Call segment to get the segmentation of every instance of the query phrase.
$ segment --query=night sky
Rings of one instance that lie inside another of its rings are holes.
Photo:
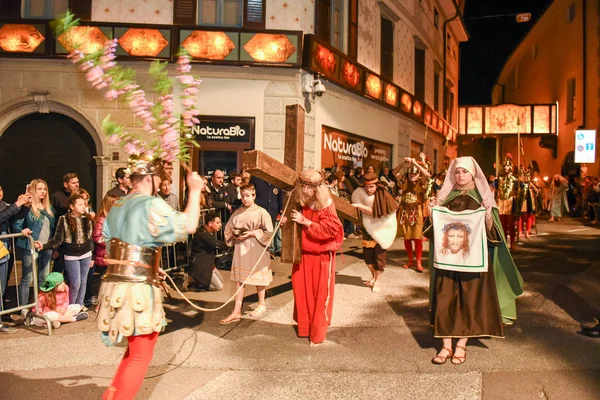
[[[464,14],[465,20],[470,37],[469,41],[460,45],[461,51],[461,65],[459,89],[459,105],[491,104],[491,92],[504,64],[514,49],[547,7],[553,0],[467,0]],[[526,23],[516,23],[515,16],[506,16],[487,19],[469,20],[469,18],[492,15],[520,13],[527,12],[533,13],[531,21]]]

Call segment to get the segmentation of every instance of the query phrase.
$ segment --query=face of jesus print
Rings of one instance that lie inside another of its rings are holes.
[[[445,225],[443,229],[443,238],[442,247],[440,251],[443,255],[450,255],[461,256],[464,258],[468,257],[470,251],[469,238],[469,233],[471,232],[471,228],[467,224],[460,222],[453,222]]]

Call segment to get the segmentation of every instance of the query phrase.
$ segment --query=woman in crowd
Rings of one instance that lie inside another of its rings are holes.
[[[82,196],[74,192],[69,199],[69,203],[70,213],[60,217],[57,223],[55,236],[44,245],[39,241],[35,241],[35,246],[39,250],[55,249],[62,245],[65,262],[65,268],[69,277],[70,300],[70,304],[79,304],[83,306],[88,274],[93,262],[92,259],[92,222],[86,215],[86,203]]]
[[[32,202],[29,213],[23,218],[14,221],[13,228],[13,233],[19,233],[26,229],[31,230],[31,237],[36,241],[42,244],[47,243],[53,235],[55,230],[55,211],[50,204],[48,189],[46,182],[40,179],[34,179],[28,186],[28,190],[32,197]],[[33,255],[31,251],[30,242],[28,238],[22,237],[16,240],[16,245],[22,252],[22,275],[19,287],[19,301],[21,305],[29,304],[30,290],[33,278]],[[43,284],[50,271],[50,262],[52,258],[53,251],[51,249],[43,250],[37,252],[38,277],[39,288]]]
[[[93,226],[92,239],[94,243],[94,261],[92,266],[89,271],[88,275],[84,300],[84,305],[88,307],[93,304],[97,304],[97,297],[93,295],[93,279],[95,272],[96,266],[106,267],[107,265],[104,259],[106,254],[106,244],[103,238],[102,231],[104,222],[110,210],[118,198],[116,195],[106,194],[103,199],[101,206],[94,220]]]
[[[550,185],[549,190],[550,191],[549,196],[550,200],[549,209],[551,216],[548,222],[553,222],[556,220],[560,223],[562,216],[562,212],[563,208],[568,214],[568,203],[567,199],[568,181],[563,177],[557,174],[556,174],[553,179]]]
[[[225,237],[227,246],[235,246],[234,251],[231,274],[231,279],[236,282],[236,290],[239,290],[236,296],[234,310],[227,318],[221,320],[220,324],[228,324],[242,320],[241,312],[244,298],[244,288],[240,286],[244,281],[248,285],[253,285],[257,287],[258,299],[258,305],[254,311],[249,314],[253,317],[258,317],[266,312],[266,304],[265,300],[266,288],[272,281],[272,272],[270,266],[270,256],[265,247],[268,243],[273,232],[273,227],[271,217],[265,209],[255,204],[256,191],[253,185],[245,185],[241,187],[242,201],[242,206],[232,214],[225,227]]]
[[[449,358],[455,366],[466,362],[466,344],[470,337],[504,337],[503,324],[512,324],[512,320],[516,319],[516,308],[515,299],[522,293],[523,281],[509,253],[493,194],[481,169],[472,157],[460,157],[452,161],[443,186],[436,199],[431,199],[430,206],[441,205],[453,211],[475,210],[483,206],[486,210],[485,221],[487,230],[489,266],[488,272],[476,273],[437,269],[433,267],[433,257],[430,257],[430,294],[431,324],[434,330],[434,337],[443,339],[443,347],[431,361],[435,364],[444,364]],[[441,244],[433,242],[432,230],[428,228],[427,233],[431,241],[430,255],[439,251]],[[452,338],[459,338],[454,350],[452,348]],[[431,229],[440,229],[433,225]]]

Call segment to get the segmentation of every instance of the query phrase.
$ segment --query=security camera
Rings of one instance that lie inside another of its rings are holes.
[[[321,97],[326,91],[327,90],[325,86],[321,81],[320,79],[316,79],[314,82],[314,86],[313,91],[314,95]]]

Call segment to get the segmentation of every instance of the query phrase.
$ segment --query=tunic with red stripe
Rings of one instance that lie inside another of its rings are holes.
[[[308,227],[303,225],[302,234],[302,263],[293,265],[292,278],[292,283],[295,301],[294,308],[294,319],[298,324],[298,337],[309,337],[312,343],[322,343],[325,339],[327,329],[331,322],[335,277],[335,253],[341,246],[343,239],[343,227],[337,215],[335,207],[332,200],[327,208],[316,210],[304,205],[302,211],[303,215],[313,223]]]

